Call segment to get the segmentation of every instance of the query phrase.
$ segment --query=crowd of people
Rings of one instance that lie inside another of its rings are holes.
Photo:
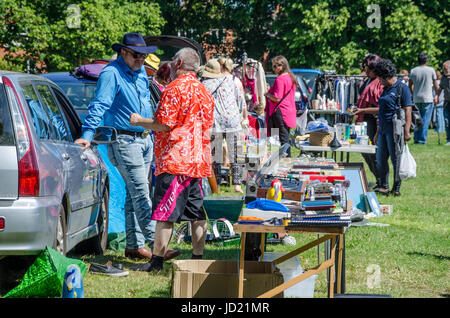
[[[398,74],[395,66],[390,60],[382,58],[374,54],[367,55],[362,63],[362,71],[368,77],[360,88],[360,97],[358,101],[358,108],[354,114],[358,115],[356,121],[367,121],[368,135],[372,143],[378,146],[376,155],[364,155],[365,160],[376,179],[375,191],[384,195],[392,194],[399,196],[400,192],[401,181],[399,175],[400,156],[403,150],[403,145],[412,138],[410,133],[412,108],[414,104],[419,109],[423,125],[415,129],[413,137],[415,144],[426,144],[433,111],[435,115],[435,130],[442,133],[446,125],[447,129],[447,141],[446,146],[450,145],[450,133],[444,119],[448,120],[450,112],[449,105],[449,86],[448,81],[450,60],[443,63],[444,77],[428,65],[428,56],[422,52],[418,57],[418,66],[413,68],[410,72],[402,70]],[[388,161],[390,157],[394,172],[394,183],[391,191],[389,189],[389,168]],[[404,109],[405,113],[404,122],[397,126],[398,109]]]
[[[163,262],[179,255],[181,251],[168,249],[175,222],[188,221],[192,223],[192,259],[202,259],[206,234],[206,217],[203,207],[202,179],[214,175],[219,186],[223,161],[223,145],[226,144],[226,159],[230,164],[231,178],[234,191],[242,193],[242,167],[236,160],[239,134],[248,130],[249,118],[243,85],[233,72],[234,64],[230,58],[211,59],[202,67],[196,50],[188,48],[180,49],[170,61],[162,64],[155,54],[156,48],[147,45],[140,33],[126,33],[122,42],[113,45],[112,49],[117,52],[117,58],[105,67],[99,78],[95,97],[89,105],[89,113],[84,122],[81,137],[74,142],[88,148],[101,121],[117,130],[117,142],[108,146],[108,157],[124,179],[126,187],[125,216],[126,240],[125,257],[147,259],[147,263],[131,268],[138,271],[153,271],[162,269]],[[434,70],[426,65],[426,55],[419,55],[419,66],[412,70],[406,83],[407,75],[398,76],[394,63],[370,53],[361,64],[367,79],[360,88],[360,97],[356,114],[357,121],[367,121],[370,140],[378,146],[376,155],[364,157],[376,179],[376,192],[399,195],[401,182],[398,176],[398,164],[403,144],[410,139],[411,107],[415,103],[420,109],[424,123],[423,127],[414,133],[414,142],[421,144],[426,143],[434,102],[436,106],[437,129],[442,133],[444,113],[447,118],[450,111],[449,71],[450,61],[444,63],[444,75],[438,79]],[[281,144],[288,143],[290,129],[296,127],[295,91],[299,84],[285,57],[277,56],[271,60],[273,71],[277,76],[274,83],[266,92],[265,123],[268,137],[277,132]],[[155,168],[155,190],[151,196],[149,185],[150,168],[154,161]],[[389,192],[389,156],[394,166],[394,186]],[[399,106],[405,110],[405,121],[399,127],[397,113]],[[450,145],[450,132],[447,125],[447,145]]]

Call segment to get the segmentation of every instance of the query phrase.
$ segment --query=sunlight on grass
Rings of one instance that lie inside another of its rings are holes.
[[[364,227],[360,228],[350,227],[346,234],[345,261],[346,293],[386,294],[395,297],[442,297],[450,292],[449,266],[450,254],[449,223],[450,165],[450,148],[437,144],[437,135],[430,130],[428,145],[421,146],[410,143],[410,149],[418,165],[417,177],[403,182],[400,197],[390,197],[378,196],[380,203],[394,205],[394,211],[392,215],[369,220],[373,222],[389,224],[389,227]],[[101,278],[88,274],[85,279],[87,297],[170,297],[171,262],[167,262],[162,273],[152,274],[131,272],[127,278]],[[239,250],[237,246],[225,248],[206,244],[204,259],[225,259],[238,260]],[[316,266],[318,261],[318,250],[315,248],[299,256],[302,268],[307,269]],[[319,274],[316,280],[315,297],[327,297],[327,272]],[[379,266],[381,278],[379,285],[369,289],[368,280],[371,274],[366,271],[373,264]],[[183,252],[179,259],[189,259],[192,251],[190,244],[183,243],[178,245],[171,243],[171,248],[178,248]],[[269,244],[266,251],[290,251],[295,247]],[[297,245],[316,239],[316,235],[296,235]],[[132,266],[135,262],[126,259],[118,253],[112,253],[107,257],[126,262],[125,267]],[[221,196],[237,195],[231,187],[221,186]],[[351,154],[350,160],[356,162],[364,162],[360,154]],[[366,165],[367,181],[375,181]],[[293,156],[298,155],[298,150],[294,149]],[[391,167],[391,186],[392,184],[392,165]]]
[[[394,211],[392,215],[371,219],[370,222],[390,224],[386,227],[371,226],[365,227],[350,227],[345,235],[345,293],[383,294],[395,297],[447,297],[450,293],[450,220],[449,216],[450,174],[450,147],[437,144],[437,134],[430,130],[428,144],[419,146],[410,142],[409,147],[417,163],[417,177],[403,182],[400,197],[378,196],[379,203],[393,205]],[[89,267],[89,262],[105,263],[111,260],[113,264],[122,263],[130,273],[127,277],[109,277],[87,273],[84,278],[85,298],[171,298],[172,261],[165,262],[163,271],[153,274],[131,271],[129,267],[145,262],[125,258],[123,252],[108,251],[104,256],[87,255],[80,257]],[[211,243],[206,245],[203,259],[226,260],[239,260],[239,246],[222,247]],[[324,259],[324,249],[322,244],[320,253],[314,248],[300,255],[299,259],[303,270],[317,266],[319,256]],[[326,271],[319,274],[316,280],[314,296],[320,298],[327,297],[327,276]],[[180,249],[181,255],[176,259],[190,259],[192,254],[192,246],[186,243],[177,244],[172,241],[169,247]],[[285,246],[281,244],[267,244],[266,249],[271,252],[287,252],[293,250],[295,246]],[[295,234],[297,247],[317,238],[315,234]],[[379,269],[380,278],[378,286],[371,286],[369,269],[374,267]],[[234,192],[232,187],[220,186],[221,193],[214,196],[243,195]],[[350,154],[350,160],[354,162],[364,162],[360,154]],[[368,181],[376,181],[365,164],[365,169]],[[299,154],[298,150],[293,148],[293,157]],[[392,165],[390,178],[392,186]]]

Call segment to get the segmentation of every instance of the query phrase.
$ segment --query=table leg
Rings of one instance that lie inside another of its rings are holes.
[[[238,292],[238,296],[239,298],[243,298],[243,288],[244,274],[245,254],[245,243],[246,233],[242,231],[241,236],[241,249],[240,253],[239,272],[239,277]]]
[[[342,265],[343,255],[344,235],[342,234],[340,235],[339,236],[338,254],[337,273],[337,293],[340,294],[342,290]]]
[[[318,266],[321,262],[321,257],[320,253],[321,253],[320,249],[320,245],[321,244],[317,245],[318,249]],[[320,234],[318,234],[317,237],[318,240],[320,238]]]
[[[261,253],[261,257],[260,261],[263,262],[264,260],[265,243],[265,234],[267,233],[261,233],[261,241],[260,245]]]
[[[333,235],[331,245],[331,255],[330,259],[332,262],[332,264],[330,268],[329,285],[329,289],[328,294],[329,298],[334,298],[334,292],[335,272],[335,262],[336,242],[336,235]]]

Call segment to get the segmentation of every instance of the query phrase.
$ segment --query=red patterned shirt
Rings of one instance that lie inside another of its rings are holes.
[[[213,125],[214,99],[209,91],[196,77],[192,72],[178,77],[166,87],[163,93],[155,116],[158,122],[172,128],[168,132],[155,132],[155,162],[156,168],[155,175],[166,173],[188,176],[196,178],[211,176],[211,160],[210,131]]]

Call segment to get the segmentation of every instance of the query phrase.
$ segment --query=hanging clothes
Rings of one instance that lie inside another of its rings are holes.
[[[265,76],[265,72],[263,67],[261,63],[253,59],[246,59],[244,68],[242,64],[234,69],[234,73],[241,81],[243,85],[245,92],[246,100],[249,111],[257,111],[262,114],[264,112],[266,105],[266,100],[264,95],[268,88]],[[243,70],[243,69],[245,69],[245,75]]]

